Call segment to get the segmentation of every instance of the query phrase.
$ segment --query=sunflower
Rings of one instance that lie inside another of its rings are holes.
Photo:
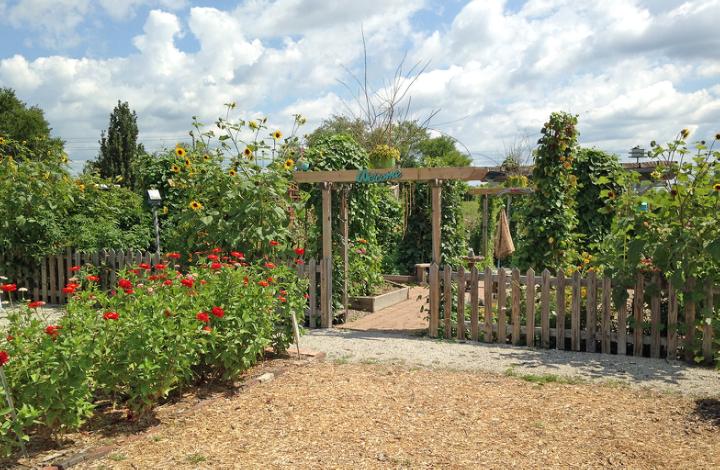
[[[716,192],[720,192],[720,181],[719,183],[715,183],[713,186],[713,188]]]
[[[286,161],[285,159],[284,166],[285,170],[292,170],[294,167],[295,162],[291,159],[287,159]]]
[[[168,214],[169,210],[167,206],[163,206],[162,211],[163,214],[166,215]]]
[[[195,211],[201,210],[203,207],[203,206],[200,202],[196,201],[192,201],[189,205],[190,208]]]
[[[209,162],[211,158],[210,157],[208,154],[204,154],[203,159],[203,160],[207,162],[208,160]]]
[[[272,136],[276,141],[281,139],[283,135],[281,131],[279,130],[277,130],[272,133]]]
[[[177,164],[172,164],[171,169],[171,171],[175,173],[179,173],[181,169],[180,168]]]
[[[5,143],[6,141],[4,137],[0,137],[0,145],[6,144]]]
[[[681,138],[685,139],[689,136],[690,132],[689,129],[685,128],[680,131]]]
[[[186,150],[183,148],[178,146],[178,147],[175,148],[175,153],[177,156],[182,158],[183,157],[186,155]]]
[[[720,140],[720,133],[716,133],[718,134],[715,134],[715,140]]]
[[[249,159],[252,158],[253,154],[253,152],[251,148],[250,147],[246,147],[243,151],[243,156],[244,156]]]
[[[186,167],[190,167],[191,165],[191,160],[188,158],[186,158],[185,161],[185,165]]]
[[[256,130],[259,128],[257,121],[251,120],[248,124],[251,129]]]
[[[230,169],[228,173],[228,174],[232,177],[236,176],[237,173],[235,169]]]

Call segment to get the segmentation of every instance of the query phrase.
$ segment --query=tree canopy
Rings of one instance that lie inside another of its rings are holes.
[[[29,106],[17,97],[15,91],[9,88],[0,88],[0,136],[24,143],[36,159],[41,159],[45,157],[51,147],[56,146],[62,147],[63,142],[59,139],[51,137],[51,129],[48,122],[45,118],[43,110],[36,106]]]

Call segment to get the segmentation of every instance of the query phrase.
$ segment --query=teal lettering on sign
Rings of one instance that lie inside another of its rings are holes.
[[[358,174],[356,178],[356,183],[377,183],[386,182],[391,180],[400,178],[402,175],[401,169],[397,169],[383,173],[371,173],[367,170],[363,168]]]

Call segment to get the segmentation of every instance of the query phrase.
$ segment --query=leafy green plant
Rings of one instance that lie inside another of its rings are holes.
[[[153,266],[142,264],[118,273],[118,284],[110,293],[100,290],[89,266],[77,273],[66,288],[71,297],[66,314],[54,325],[47,325],[39,303],[30,303],[11,313],[1,348],[10,360],[3,366],[19,413],[16,421],[7,412],[0,413],[0,429],[13,430],[0,437],[0,451],[6,455],[15,447],[18,438],[26,440],[34,432],[50,434],[79,428],[93,412],[96,399],[109,399],[117,406],[127,406],[129,417],[138,418],[146,414],[172,391],[200,380],[218,378],[231,379],[255,363],[268,346],[283,352],[293,340],[292,315],[301,322],[305,314],[307,281],[299,278],[284,256],[271,261],[261,257],[255,264],[248,263],[241,252],[224,253],[216,249],[196,256],[196,264],[185,272],[176,271],[180,254],[169,252],[167,261]],[[37,315],[30,315],[30,308],[39,310]]]
[[[535,163],[532,174],[535,191],[526,199],[523,215],[524,224],[519,227],[520,248],[516,259],[522,268],[532,267],[538,272],[546,267],[553,270],[566,267],[574,258],[574,235],[577,222],[574,197],[576,189],[576,180],[571,170],[577,154],[577,117],[563,112],[553,112],[541,131],[542,136],[538,142],[539,146],[535,151]]]

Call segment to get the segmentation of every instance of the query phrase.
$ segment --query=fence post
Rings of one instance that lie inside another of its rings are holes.
[[[444,314],[444,321],[445,339],[452,339],[452,324],[451,319],[452,297],[452,268],[445,264],[443,271],[443,276],[444,280],[443,284]],[[440,288],[438,285],[438,298],[439,296]],[[439,281],[439,275],[438,277],[438,283]]]
[[[429,281],[430,291],[429,296],[430,310],[429,333],[429,337],[436,338],[438,334],[439,316],[440,293],[439,278],[439,269],[437,264],[433,262],[430,267],[429,276]],[[451,302],[451,298],[444,298],[445,302]],[[445,269],[450,269],[446,264]]]
[[[471,321],[471,337],[473,341],[478,341],[479,337],[479,300],[478,296],[479,282],[479,275],[477,267],[474,264],[471,269],[470,284]]]

